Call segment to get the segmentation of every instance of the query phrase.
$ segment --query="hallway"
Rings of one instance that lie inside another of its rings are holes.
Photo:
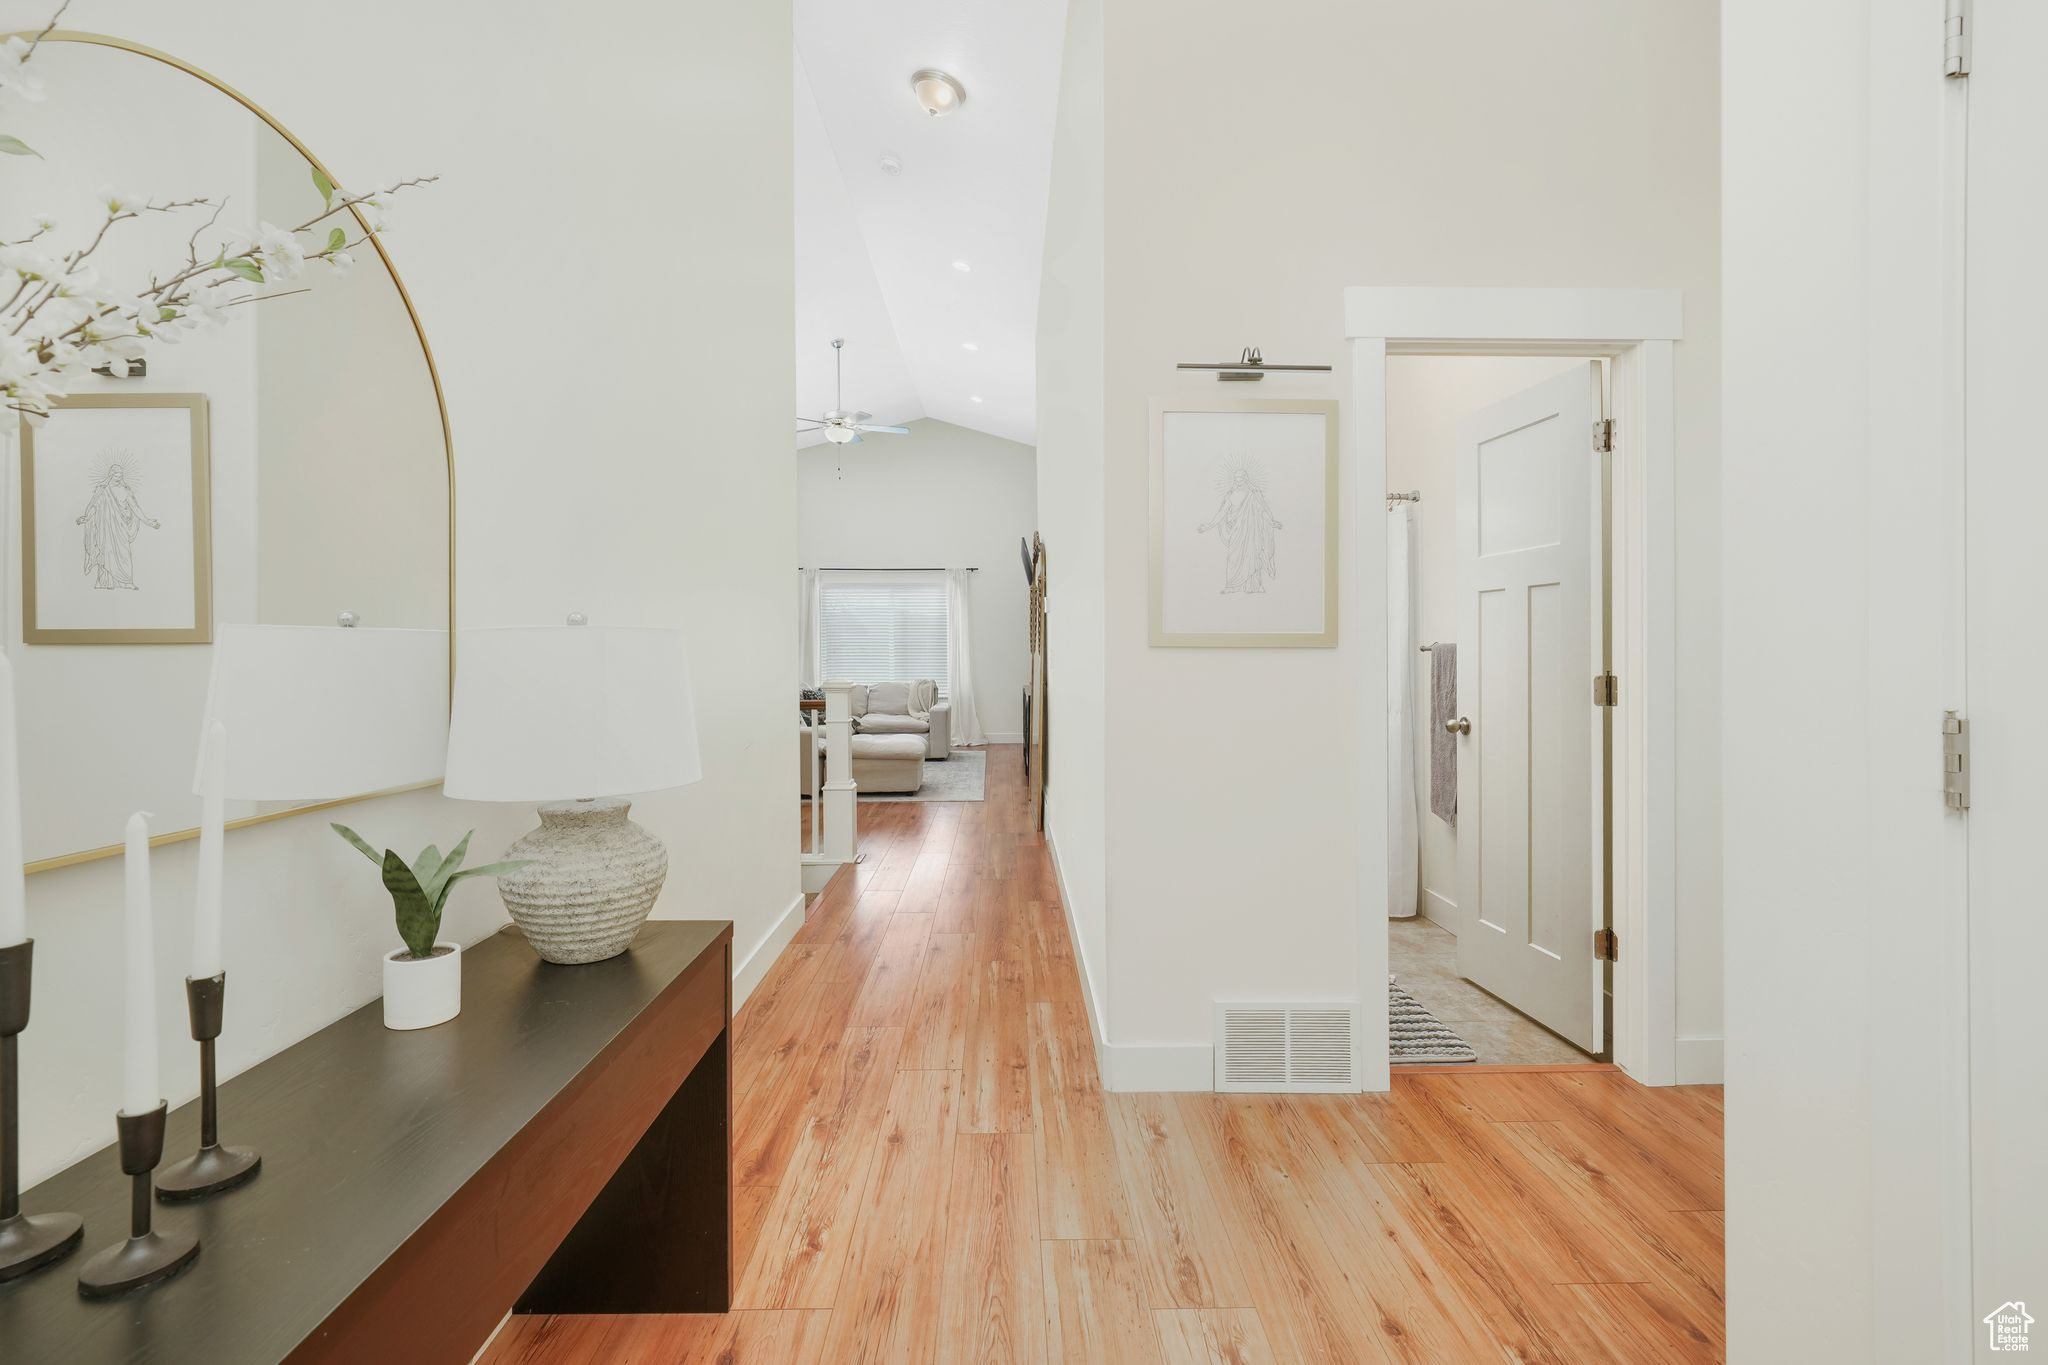
[[[737,1310],[722,1317],[513,1318],[484,1357],[488,1365],[968,1362],[1208,1363],[1715,1361],[1723,1358],[1721,1092],[1715,1087],[1649,1090],[1614,1072],[1398,1073],[1389,1096],[1107,1095],[1101,1090],[1076,966],[1045,845],[1031,829],[1017,747],[990,748],[985,802],[863,805],[863,863],[834,881],[734,1022]]]

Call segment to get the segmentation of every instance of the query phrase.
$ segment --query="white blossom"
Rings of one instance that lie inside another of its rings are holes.
[[[90,371],[102,367],[123,377],[152,345],[171,343],[229,321],[233,306],[263,296],[250,288],[259,269],[263,282],[288,280],[303,272],[310,254],[340,273],[354,264],[348,250],[328,247],[336,227],[329,214],[293,230],[264,221],[253,236],[226,228],[193,259],[173,259],[131,293],[103,278],[88,259],[119,225],[151,210],[170,212],[217,206],[220,200],[186,197],[156,203],[107,187],[97,195],[107,219],[87,229],[84,240],[59,247],[50,239],[59,225],[50,214],[34,215],[34,238],[0,246],[0,442],[12,436],[19,415],[34,425]],[[0,92],[42,99],[41,82],[25,68],[36,49],[20,37],[0,41]],[[397,185],[353,201],[375,231],[383,226],[382,210]],[[329,196],[330,207],[351,201],[338,190]]]
[[[303,244],[294,233],[277,227],[267,221],[260,224],[255,250],[261,256],[267,278],[273,279],[289,279],[297,275],[304,267],[305,253]]]
[[[31,45],[19,36],[12,36],[0,45],[0,92],[10,91],[27,101],[39,101],[44,97],[40,79],[26,69],[26,62],[32,50]]]

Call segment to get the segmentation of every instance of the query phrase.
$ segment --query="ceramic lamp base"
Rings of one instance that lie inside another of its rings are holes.
[[[627,950],[650,912],[666,878],[669,858],[661,841],[629,819],[630,803],[620,797],[553,803],[539,807],[541,826],[507,848],[504,858],[530,860],[529,865],[497,878],[499,890],[511,918],[543,959],[560,965],[602,961]]]

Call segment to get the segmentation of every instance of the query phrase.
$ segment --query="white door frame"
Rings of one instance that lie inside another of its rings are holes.
[[[1673,343],[1684,335],[1681,291],[1609,289],[1353,287],[1343,291],[1352,391],[1344,438],[1353,485],[1357,548],[1347,624],[1368,653],[1385,640],[1386,357],[1391,354],[1479,355],[1546,354],[1610,358],[1617,442],[1613,473],[1613,656],[1621,690],[1613,727],[1613,918],[1621,946],[1614,973],[1613,1058],[1631,1076],[1647,1085],[1676,1083],[1676,651],[1676,433],[1673,403]],[[1386,992],[1370,988],[1387,974],[1385,726],[1365,724],[1359,769],[1360,981],[1357,1052],[1362,1090],[1390,1088]],[[1362,714],[1383,715],[1386,705],[1384,667],[1363,667]]]

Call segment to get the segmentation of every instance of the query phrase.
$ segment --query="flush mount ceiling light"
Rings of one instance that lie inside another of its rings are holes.
[[[965,101],[966,93],[960,82],[945,72],[934,69],[921,69],[911,77],[912,90],[919,104],[930,116],[937,117],[952,113]]]
[[[973,403],[979,404],[984,401],[981,395],[971,395],[969,400]]]
[[[959,272],[966,273],[971,272],[972,267],[968,262],[961,260],[952,261],[952,268]]]
[[[979,349],[978,344],[971,342],[963,342],[962,349],[969,352],[975,352]]]

